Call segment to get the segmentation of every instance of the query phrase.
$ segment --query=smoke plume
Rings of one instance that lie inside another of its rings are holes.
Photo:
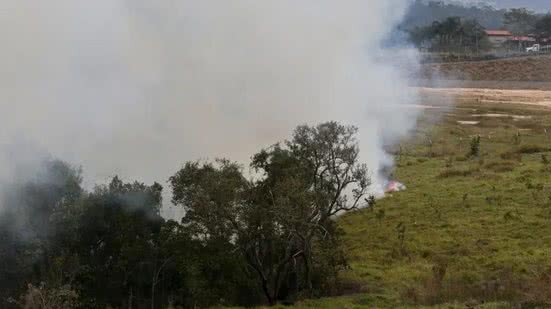
[[[403,107],[416,102],[417,94],[408,87],[407,75],[417,66],[417,52],[386,43],[401,38],[392,30],[404,15],[410,0],[234,0],[230,1],[216,0],[97,0],[93,1],[69,0],[36,1],[32,0],[1,0],[0,36],[5,40],[0,52],[0,151],[12,153],[0,162],[1,179],[11,179],[9,166],[26,155],[13,153],[15,148],[27,153],[28,148],[13,145],[29,144],[43,155],[59,158],[83,167],[87,184],[101,182],[114,175],[148,182],[166,180],[184,161],[220,157],[225,157],[245,163],[253,152],[289,136],[295,125],[333,120],[359,126],[361,153],[377,178],[376,171],[392,162],[382,147],[403,137],[415,123],[415,110]]]

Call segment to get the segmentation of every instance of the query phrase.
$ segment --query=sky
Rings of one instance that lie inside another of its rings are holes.
[[[551,0],[494,0],[496,6],[500,8],[517,7],[526,7],[537,11],[546,12],[551,11]]]
[[[290,136],[295,126],[333,120],[359,127],[358,139],[363,163],[367,164],[373,176],[392,163],[383,146],[397,141],[414,127],[418,109],[404,108],[404,104],[417,105],[417,93],[408,87],[407,76],[418,67],[418,55],[415,50],[401,49],[383,50],[381,42],[386,39],[406,13],[409,0],[273,0],[191,0],[169,1],[132,0],[49,0],[0,0],[8,9],[0,9],[0,37],[6,38],[0,52],[0,185],[14,181],[15,177],[34,177],[35,166],[44,156],[58,158],[83,168],[86,188],[106,182],[116,174],[126,181],[159,182],[163,183],[187,161],[208,160],[223,157],[246,164],[254,153]]]
[[[450,0],[450,2],[462,2],[468,4],[487,3],[497,8],[513,8],[524,7],[540,12],[546,12],[551,11],[551,0]]]

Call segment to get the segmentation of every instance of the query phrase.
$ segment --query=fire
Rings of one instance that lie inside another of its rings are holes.
[[[385,188],[385,193],[390,193],[403,191],[407,189],[405,185],[404,184],[397,181],[389,181],[386,187]]]

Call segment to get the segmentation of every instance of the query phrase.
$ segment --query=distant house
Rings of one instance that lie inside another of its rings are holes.
[[[494,48],[498,48],[502,46],[508,41],[509,41],[513,38],[513,34],[509,31],[505,30],[486,30],[486,35],[487,35],[490,42]]]
[[[509,47],[509,48],[514,49],[524,50],[525,48],[530,47],[537,43],[537,39],[533,36],[512,36],[507,43]]]
[[[537,41],[535,37],[533,36],[514,36],[510,38],[510,41],[514,42],[529,43],[535,44]]]

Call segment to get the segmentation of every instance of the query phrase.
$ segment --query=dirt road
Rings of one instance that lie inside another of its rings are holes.
[[[464,101],[475,101],[479,103],[499,103],[520,104],[524,104],[548,108],[551,108],[551,90],[522,90],[500,89],[476,88],[433,88],[422,87],[418,88],[421,95],[434,99],[440,97],[453,100]]]

